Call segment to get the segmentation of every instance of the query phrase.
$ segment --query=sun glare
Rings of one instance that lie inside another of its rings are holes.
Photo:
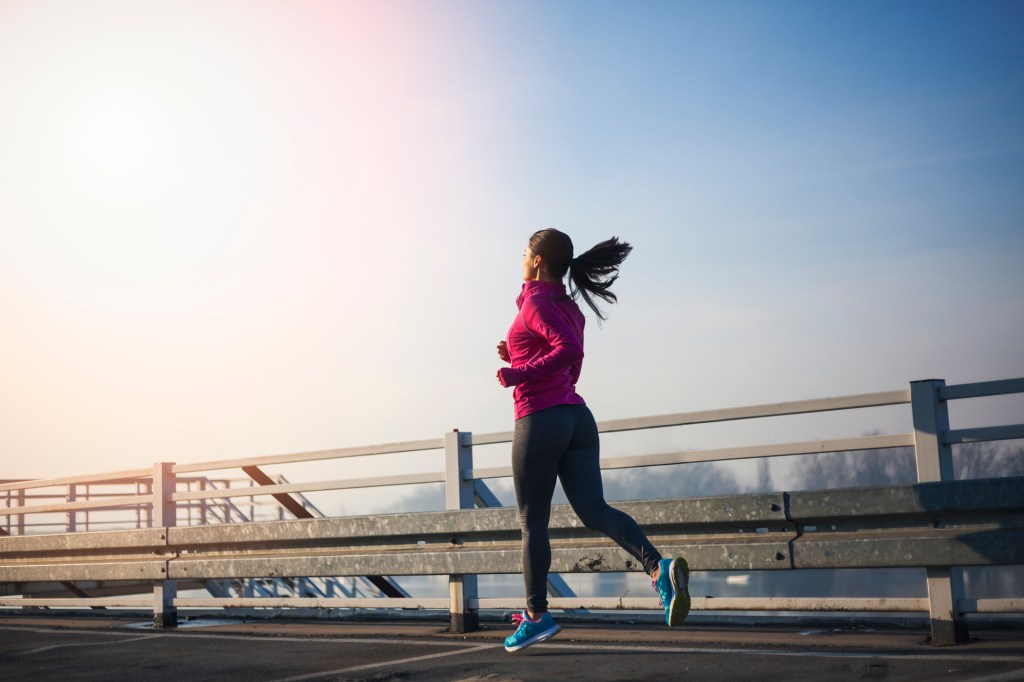
[[[158,146],[160,121],[157,113],[146,109],[129,96],[105,96],[98,92],[94,97],[80,103],[66,114],[67,120],[66,137],[67,161],[74,181],[88,186],[91,191],[121,191],[140,185],[155,169],[159,151]]]
[[[86,124],[86,140],[88,152],[98,167],[118,171],[130,171],[142,164],[145,159],[145,148],[148,141],[145,122],[136,113],[120,108],[117,108],[101,112]]]

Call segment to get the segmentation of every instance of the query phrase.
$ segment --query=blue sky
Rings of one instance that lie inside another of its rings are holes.
[[[616,290],[621,299],[600,331],[591,320],[581,392],[603,419],[902,388],[912,379],[938,377],[953,383],[1024,376],[1024,25],[1024,7],[1015,2],[557,2],[445,2],[252,3],[7,2],[0,9],[0,214],[1,408],[10,418],[0,437],[5,477],[50,475],[313,449],[437,436],[453,427],[484,433],[511,428],[511,397],[494,384],[494,345],[512,321],[522,246],[533,231],[552,225],[572,235],[579,251],[615,233],[635,245]],[[985,418],[1020,418],[1020,405],[1000,402]],[[853,435],[889,424],[863,424]]]

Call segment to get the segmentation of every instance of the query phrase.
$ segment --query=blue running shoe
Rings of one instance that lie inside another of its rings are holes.
[[[660,569],[658,579],[651,583],[659,593],[662,605],[665,609],[666,615],[666,622],[671,628],[680,625],[688,615],[691,605],[691,601],[688,589],[689,571],[686,560],[680,556],[674,559],[663,559],[659,564]]]
[[[512,618],[514,623],[518,625],[517,630],[510,636],[506,638],[504,643],[506,651],[511,653],[519,651],[536,643],[549,639],[559,632],[561,628],[554,621],[549,612],[545,612],[540,619],[533,621],[529,620],[525,612],[513,614]]]

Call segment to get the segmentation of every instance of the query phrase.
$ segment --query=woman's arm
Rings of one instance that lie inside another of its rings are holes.
[[[551,302],[543,298],[525,300],[521,310],[522,319],[529,329],[543,337],[551,347],[551,351],[517,367],[499,369],[498,380],[506,387],[517,385],[525,381],[534,381],[554,374],[574,364],[579,364],[583,357],[583,346],[575,331]]]

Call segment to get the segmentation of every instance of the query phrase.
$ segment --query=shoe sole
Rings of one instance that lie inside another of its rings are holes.
[[[673,627],[681,625],[690,611],[691,599],[688,591],[689,569],[686,560],[679,556],[670,563],[670,576],[674,593],[669,610],[668,626]]]
[[[507,645],[505,645],[505,650],[510,653],[514,653],[522,650],[532,645],[549,639],[555,636],[562,629],[557,623],[553,628],[540,633],[516,646],[511,648]]]

